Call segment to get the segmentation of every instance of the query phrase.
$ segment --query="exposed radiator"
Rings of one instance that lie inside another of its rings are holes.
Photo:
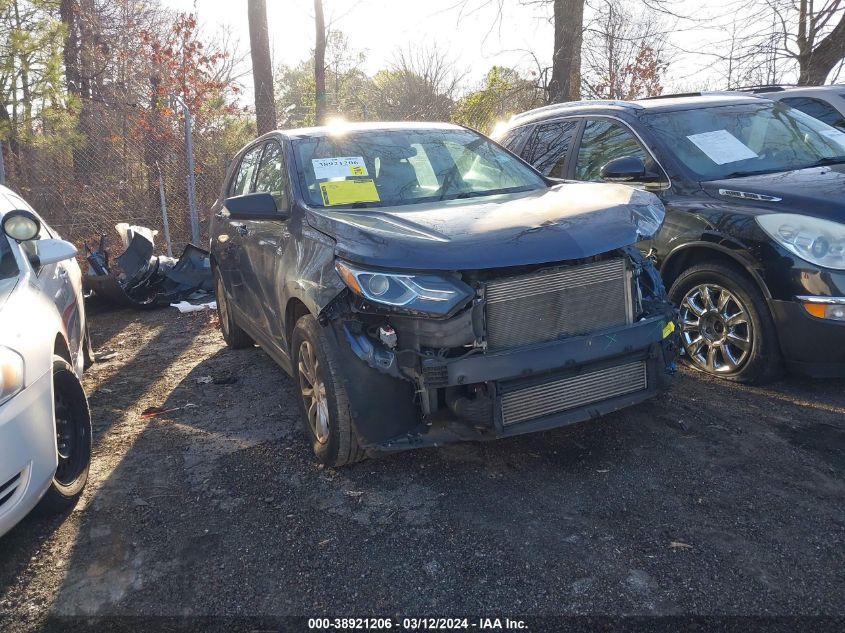
[[[563,378],[528,387],[505,389],[501,397],[501,403],[503,424],[506,426],[585,406],[600,401],[647,389],[647,370],[644,360]]]
[[[630,278],[622,258],[566,267],[491,281],[486,285],[486,324],[488,349],[497,350],[555,340],[562,337],[582,334],[632,322],[633,311]]]

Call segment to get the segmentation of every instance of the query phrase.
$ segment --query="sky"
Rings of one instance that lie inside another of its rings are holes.
[[[534,55],[544,67],[550,65],[553,37],[550,4],[522,5],[519,0],[504,0],[505,7],[499,16],[498,0],[324,0],[324,12],[330,28],[344,31],[353,50],[366,51],[363,69],[368,75],[388,66],[398,50],[435,45],[455,62],[457,71],[465,72],[467,87],[480,83],[487,71],[495,64],[516,67],[526,71],[536,67]],[[294,65],[310,56],[314,43],[313,0],[266,0],[274,64]],[[680,31],[670,36],[670,41],[685,52],[676,51],[673,56],[667,88],[675,90],[697,89],[703,80],[718,88],[719,74],[711,66],[713,58],[693,51],[706,49],[708,39],[715,37],[699,27],[695,33]],[[210,32],[226,27],[230,29],[242,55],[249,52],[249,41],[246,0],[162,0],[165,5],[180,11],[196,11],[203,28]],[[718,7],[732,0],[670,0],[679,11],[701,14],[702,9],[718,12]],[[246,80],[245,87],[251,94],[251,81]]]

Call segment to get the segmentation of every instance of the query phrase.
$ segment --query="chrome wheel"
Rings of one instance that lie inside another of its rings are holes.
[[[299,381],[303,400],[310,427],[315,437],[320,444],[325,444],[329,438],[329,414],[325,383],[321,375],[321,369],[313,345],[308,341],[303,341],[299,347],[298,362]]]
[[[746,307],[735,294],[717,284],[701,284],[689,289],[680,304],[681,327],[681,338],[688,358],[698,367],[710,373],[725,374],[738,372],[748,360],[752,350],[753,332],[751,320]]]

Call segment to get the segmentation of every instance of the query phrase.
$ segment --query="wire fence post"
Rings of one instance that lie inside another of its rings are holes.
[[[167,248],[167,253],[169,257],[173,257],[172,245],[171,241],[168,216],[164,187],[164,181],[160,167],[156,162],[156,167],[158,172],[160,203],[162,215],[164,236]]]
[[[6,182],[6,177],[4,159],[3,147],[3,143],[4,142],[0,141],[0,184],[5,186]]]
[[[200,240],[199,225],[196,197],[196,186],[193,150],[192,117],[191,113],[187,105],[181,97],[174,95],[174,99],[180,104],[183,110],[185,121],[184,127],[185,131],[185,147],[187,167],[187,188],[192,240],[195,245],[199,245]]]

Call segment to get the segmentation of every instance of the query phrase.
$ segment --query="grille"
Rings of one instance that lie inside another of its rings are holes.
[[[566,336],[578,335],[628,323],[632,321],[632,304],[629,279],[623,258],[555,269],[493,281],[486,286],[486,324],[488,349],[497,350],[550,341]]]
[[[22,473],[19,473],[1,485],[0,486],[0,509],[12,498],[17,490],[22,479]]]
[[[501,397],[502,423],[506,426],[581,407],[589,404],[647,389],[647,376],[646,365],[643,360],[603,369],[551,381],[533,386],[506,390]]]

